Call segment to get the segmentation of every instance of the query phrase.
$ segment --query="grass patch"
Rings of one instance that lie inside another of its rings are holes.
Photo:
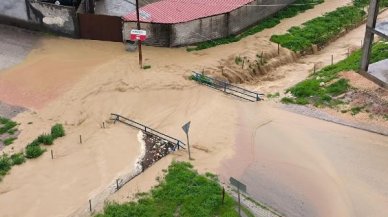
[[[223,38],[211,40],[199,43],[195,47],[187,48],[187,51],[196,51],[205,49],[213,47],[224,44],[227,44],[239,41],[244,38],[251,35],[255,34],[264,30],[264,29],[271,28],[279,24],[282,19],[293,17],[309,9],[312,9],[316,4],[320,4],[324,2],[324,0],[296,0],[293,5],[287,7],[279,11],[272,16],[268,18],[264,19],[258,24],[250,28],[238,35],[230,36]]]
[[[27,146],[25,150],[25,154],[26,158],[27,158],[31,159],[36,158],[43,154],[45,151],[45,149],[42,149],[41,146],[37,145],[31,145],[31,144]]]
[[[46,150],[39,145],[43,144],[48,145],[54,144],[53,143],[56,138],[63,137],[65,133],[63,126],[60,124],[55,124],[51,129],[51,134],[43,134],[41,135],[26,146],[24,154],[23,152],[11,155],[9,158],[8,155],[4,154],[0,157],[0,182],[2,177],[6,175],[13,165],[19,165],[24,163],[26,159],[31,159],[36,158],[42,155]],[[10,145],[16,138],[9,138],[2,141],[6,146],[8,142]],[[0,119],[0,123],[9,123],[10,121],[3,118]]]
[[[55,124],[51,129],[51,135],[53,138],[54,139],[65,136],[65,129],[64,131],[63,125],[59,124]]]
[[[10,171],[12,166],[12,162],[10,158],[9,159],[8,155],[4,154],[1,156],[0,157],[0,177],[5,176],[8,172],[9,171]]]
[[[361,6],[345,6],[339,8],[320,17],[315,18],[305,23],[301,26],[297,27],[293,27],[288,30],[288,33],[281,35],[274,35],[271,37],[271,41],[279,44],[284,47],[296,52],[308,50],[313,45],[321,46],[325,44],[336,37],[343,31],[354,26],[356,24],[360,22],[366,17],[366,14]]]
[[[267,98],[276,98],[280,96],[280,94],[281,93],[277,92],[273,94],[270,94],[272,93],[267,94]]]
[[[39,136],[37,140],[37,141],[39,144],[52,145],[54,141],[54,139],[52,135],[50,134],[43,134]]]
[[[213,82],[208,78],[204,75],[202,74],[198,75],[191,75],[190,78],[192,80],[197,81],[197,82],[202,84],[213,85]]]
[[[130,202],[122,204],[117,204],[113,203],[106,206],[103,213],[96,215],[96,217],[123,217],[134,216],[151,217],[160,216],[201,217],[208,216],[231,217],[237,217],[236,206],[235,201],[228,195],[226,195],[224,205],[222,205],[221,196],[222,188],[217,181],[204,175],[200,175],[193,169],[191,164],[184,162],[174,162],[170,165],[164,180],[148,194],[141,196],[137,202]]]
[[[343,71],[356,71],[360,68],[361,50],[357,50],[347,58],[333,65],[328,66],[317,72],[305,80],[288,89],[286,92],[290,92],[292,94],[293,98],[288,97],[282,98],[281,102],[288,104],[312,104],[316,106],[326,106],[333,107],[343,102],[335,98],[336,97],[346,92],[351,88],[347,80],[342,78],[338,78],[338,74]],[[379,42],[374,44],[372,50],[371,63],[377,62],[388,58],[388,44],[385,42]]]
[[[2,117],[0,117],[0,135],[3,134],[4,134],[11,130],[18,125],[17,124],[17,123],[9,119]]]
[[[16,141],[17,138],[12,137],[10,138],[4,139],[3,143],[6,147],[7,146],[13,143],[15,139]]]
[[[12,160],[12,164],[15,165],[19,165],[23,164],[26,160],[24,154],[22,153],[19,153],[11,155],[10,159]]]
[[[151,67],[151,65],[144,65],[143,68],[144,70],[152,68]]]
[[[350,109],[351,113],[351,115],[354,115],[352,116],[356,115],[361,112],[364,107],[362,107],[356,106],[358,107],[354,107]]]

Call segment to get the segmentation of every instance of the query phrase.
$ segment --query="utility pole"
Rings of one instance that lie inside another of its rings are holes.
[[[374,36],[375,32],[376,22],[378,14],[379,8],[379,0],[371,0],[370,3],[367,21],[366,24],[366,29],[364,42],[363,47],[363,51],[361,63],[361,70],[362,72],[366,72],[368,71],[369,63]]]
[[[141,46],[142,44],[141,40],[138,40],[138,44],[139,58],[139,62],[140,68],[143,68],[142,57],[142,46]],[[139,7],[139,0],[136,0],[136,8],[137,24],[137,29],[140,30],[141,30],[140,22]]]

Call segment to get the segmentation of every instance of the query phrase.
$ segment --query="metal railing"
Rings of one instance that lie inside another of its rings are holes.
[[[262,97],[264,94],[259,93],[248,90],[228,83],[199,73],[193,71],[194,80],[201,84],[215,89],[234,96],[253,102],[259,101],[263,100]]]
[[[149,133],[160,138],[170,142],[174,144],[176,144],[178,149],[181,148],[185,149],[184,145],[185,146],[186,144],[181,141],[180,140],[173,137],[167,135],[151,128],[143,124],[139,123],[135,121],[122,116],[118,114],[112,113],[110,115],[114,117],[110,119],[113,120],[115,124],[117,121],[125,124],[132,127],[136,128],[145,132],[145,133]]]

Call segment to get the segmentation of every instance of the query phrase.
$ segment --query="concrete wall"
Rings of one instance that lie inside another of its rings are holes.
[[[225,37],[228,35],[227,24],[228,26],[227,19],[227,14],[222,14],[220,15],[214,16],[201,19],[195,20],[188,22],[171,25],[172,31],[170,46],[178,46],[186,44],[193,44],[198,42],[210,40],[218,38]]]
[[[62,6],[58,6],[53,4],[45,3],[35,0],[0,0],[0,23],[18,26],[30,29],[49,31],[72,37],[78,37],[78,21],[74,7]]]
[[[5,17],[13,18],[18,20],[27,21],[29,20],[27,13],[27,5],[26,0],[0,0],[0,15],[4,16]]]
[[[289,4],[296,0],[256,0],[247,5],[280,5],[278,6],[259,6],[261,7],[255,6],[241,7],[229,13],[229,34],[236,34],[253,25],[273,14],[285,7]]]
[[[30,7],[35,10],[41,12],[41,24],[44,28],[54,32],[75,37],[78,36],[78,22],[75,9],[74,7],[66,6],[60,6],[53,4],[45,3],[37,1],[31,1]]]
[[[237,34],[254,25],[259,23],[262,20],[275,13],[296,0],[257,0],[250,3],[249,5],[280,5],[278,6],[264,6],[260,7],[256,6],[243,6],[229,13],[204,18],[183,23],[173,24],[168,24],[146,23],[142,24],[142,29],[147,30],[148,38],[145,43],[150,45],[161,46],[182,46],[224,37]],[[123,30],[124,40],[129,38],[130,29],[136,28],[136,23],[132,22],[125,22]]]

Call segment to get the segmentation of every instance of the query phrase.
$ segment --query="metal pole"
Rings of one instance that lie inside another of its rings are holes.
[[[377,0],[371,0],[370,3],[367,21],[366,24],[365,40],[363,44],[362,43],[363,49],[362,47],[363,50],[361,62],[361,69],[359,69],[363,72],[367,72],[369,67],[369,62],[371,53],[372,45],[374,37],[374,33],[370,31],[369,27],[374,29],[376,27],[376,23],[379,7],[379,1]]]
[[[331,55],[331,65],[333,65],[333,61],[334,59],[333,55]]]
[[[191,155],[189,141],[189,137],[187,132],[186,136],[187,134],[187,143],[189,156],[189,160],[192,160]]]
[[[222,205],[224,205],[225,193],[225,189],[223,186],[222,195]]]
[[[142,43],[141,40],[138,40],[138,44],[139,58],[139,62],[140,68],[143,68],[142,57],[142,45],[141,47]],[[136,0],[136,8],[137,24],[137,29],[140,30],[141,28],[140,24],[139,11],[139,0]]]
[[[239,216],[241,217],[241,209],[240,194],[240,186],[238,186],[238,198],[239,208],[238,206]]]

